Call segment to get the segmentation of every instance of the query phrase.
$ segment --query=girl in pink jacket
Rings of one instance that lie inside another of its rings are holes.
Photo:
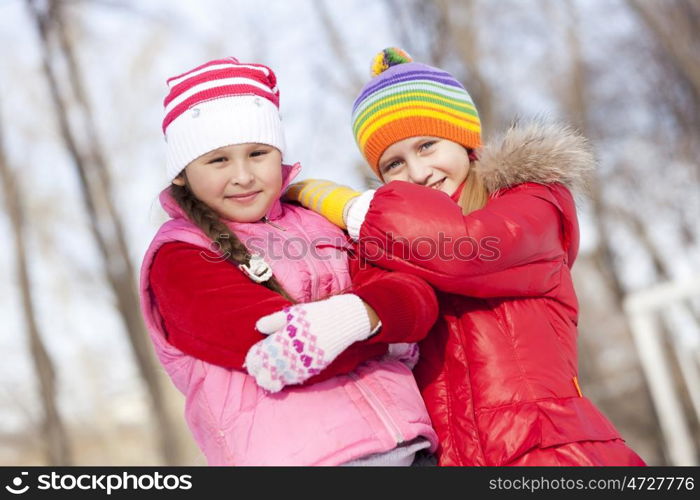
[[[229,59],[214,60],[169,80],[163,127],[167,145],[167,172],[173,183],[160,194],[161,204],[171,218],[159,228],[142,262],[140,286],[142,311],[157,355],[175,385],[186,397],[185,418],[210,465],[410,465],[417,452],[435,451],[438,442],[410,369],[418,354],[414,343],[423,338],[437,317],[437,301],[430,285],[410,275],[384,272],[359,260],[342,231],[322,217],[306,209],[280,202],[279,198],[300,168],[281,164],[284,144],[278,109],[279,97],[275,75],[269,67]]]

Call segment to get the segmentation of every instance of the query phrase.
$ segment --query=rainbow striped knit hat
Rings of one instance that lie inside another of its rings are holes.
[[[387,48],[375,56],[372,63],[371,72],[373,77],[363,88],[354,103],[352,115],[353,134],[360,149],[371,167],[379,176],[378,161],[384,151],[393,143],[410,137],[426,135],[447,139],[472,149],[481,146],[481,125],[477,110],[470,96],[463,86],[448,72],[423,64],[414,62],[406,52],[398,48]]]

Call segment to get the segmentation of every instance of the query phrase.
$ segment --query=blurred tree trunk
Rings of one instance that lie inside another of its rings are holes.
[[[637,0],[627,0],[627,4],[640,18],[665,51],[674,66],[690,85],[697,101],[700,102],[700,48],[699,44],[700,36],[700,4],[695,0],[677,0],[661,2],[653,2]]]
[[[406,50],[416,61],[441,67],[452,54],[454,46],[450,31],[448,4],[450,0],[385,0],[387,10],[392,17],[392,29],[400,41],[402,49]],[[385,47],[377,47],[377,52]]]
[[[463,83],[470,94],[478,110],[483,130],[490,130],[494,125],[493,95],[489,84],[483,75],[480,66],[483,48],[480,43],[478,26],[480,21],[477,2],[473,0],[386,0],[388,11],[396,15],[392,26],[408,52],[413,54],[415,60],[447,70],[450,62],[458,61],[462,71],[453,71],[455,77]]]
[[[325,65],[318,68],[322,75],[323,80],[329,82],[336,92],[343,96],[343,99],[350,103],[357,97],[362,87],[369,79],[369,70],[365,75],[356,70],[349,55],[349,50],[345,41],[341,36],[334,20],[330,13],[324,0],[314,0],[314,9],[331,51],[336,61],[341,63],[334,65],[334,69],[342,67],[343,75],[339,80],[333,77],[332,72],[327,69]],[[363,186],[353,186],[358,189],[369,189],[376,188],[380,182],[364,162],[358,162],[354,167],[361,177]],[[369,60],[366,65],[369,68]]]
[[[621,264],[616,258],[610,225],[616,219],[617,211],[606,204],[603,188],[611,181],[597,168],[589,183],[592,216],[598,239],[595,249],[589,258],[605,285],[613,309],[606,314],[620,319],[607,321],[608,327],[600,339],[588,338],[582,340],[581,347],[586,356],[583,366],[590,367],[588,376],[583,378],[600,379],[602,373],[607,373],[606,379],[618,379],[625,376],[624,370],[633,370],[638,380],[643,381],[641,365],[635,354],[633,363],[621,366],[616,370],[601,366],[597,359],[601,351],[612,343],[618,343],[618,349],[633,349],[632,335],[624,309],[624,302],[628,292],[620,276]],[[647,441],[654,451],[648,448],[647,457],[653,462],[659,459],[649,455],[663,456],[662,445],[657,432],[652,432],[659,427],[648,387],[642,383],[633,393],[622,383],[621,390],[625,392],[626,405],[619,404],[621,394],[606,380],[605,389],[598,393],[599,404],[612,419],[622,424],[635,434],[632,441]],[[589,117],[590,98],[587,94],[588,80],[580,36],[578,12],[573,0],[567,0],[566,5],[568,21],[567,27],[568,57],[570,64],[570,78],[563,93],[564,107],[570,121],[587,137],[594,137],[596,133]],[[631,214],[625,214],[633,219],[631,227],[639,242],[651,257],[657,272],[663,271],[658,254],[638,218]],[[596,316],[599,321],[606,313],[600,310]],[[595,345],[604,339],[608,345]],[[618,327],[615,334],[615,323]]]
[[[675,0],[653,3],[636,0],[627,0],[628,5],[646,27],[663,51],[659,57],[660,61],[649,61],[648,66],[658,65],[661,72],[665,73],[664,67],[670,65],[675,76],[683,82],[683,87],[690,90],[691,98],[686,100],[679,96],[677,92],[661,93],[668,105],[668,109],[681,127],[682,131],[670,148],[673,152],[669,157],[678,156],[689,160],[687,168],[696,170],[696,180],[700,170],[700,164],[694,151],[683,146],[687,142],[694,142],[697,148],[700,135],[700,3],[692,0]],[[608,211],[627,225],[650,258],[654,272],[658,280],[668,281],[674,278],[668,261],[654,243],[649,225],[624,203],[617,207],[610,207]],[[673,207],[678,211],[677,218],[680,230],[687,243],[692,244],[696,237],[695,233],[689,226],[688,214],[682,202],[679,207]],[[631,186],[635,184],[635,173],[632,169],[620,168],[623,173],[623,181]],[[694,317],[696,322],[700,323],[700,315],[688,300],[689,311]],[[662,80],[665,84],[669,75],[663,74]],[[668,86],[675,86],[677,82],[668,82]],[[575,109],[583,109],[583,100],[580,107]]]
[[[575,6],[572,0],[566,2],[569,19],[567,34],[570,58],[570,77],[567,88],[568,92],[563,93],[566,112],[569,119],[581,132],[585,137],[591,137],[592,132],[588,118],[586,88],[586,74],[578,28],[579,22]],[[602,174],[598,168],[589,180],[589,185],[591,205],[598,241],[593,254],[593,259],[597,268],[607,284],[607,288],[611,291],[616,310],[622,311],[625,294],[624,286],[615,271],[617,267],[608,229],[606,225],[606,208],[603,201],[602,185],[606,181],[599,178]]]
[[[666,146],[673,156],[687,160],[689,170],[693,169],[696,186],[700,178],[700,164],[697,160],[700,149],[700,3],[695,0],[668,0],[664,2],[644,2],[637,0],[627,0],[627,4],[646,29],[658,49],[649,62],[657,79],[651,83],[657,90],[659,103],[664,105],[677,123],[677,139],[673,145]],[[679,222],[685,243],[690,247],[694,245],[699,236],[695,214],[684,209],[681,199],[676,199]],[[697,318],[698,310],[694,308]]]
[[[331,81],[340,92],[349,99],[354,99],[368,78],[369,72],[366,77],[357,72],[354,67],[346,44],[341,36],[340,32],[327,8],[326,3],[322,0],[314,0],[315,11],[318,15],[320,24],[324,32],[330,48],[335,57],[335,61],[334,66],[342,67],[344,72],[343,83],[334,81],[330,73],[326,73],[324,77],[327,81]]]
[[[83,198],[91,229],[104,263],[105,278],[113,292],[117,303],[117,309],[123,321],[130,345],[149,396],[151,409],[162,457],[166,465],[178,464],[180,460],[177,435],[167,411],[165,396],[158,377],[158,369],[141,316],[134,269],[129,254],[123,227],[113,202],[109,171],[97,139],[97,132],[90,106],[83,85],[79,67],[62,18],[61,2],[54,0],[46,4],[33,0],[26,0],[31,17],[35,23],[40,38],[43,70],[49,87],[59,123],[62,138],[76,168]],[[58,77],[61,59],[66,63],[68,76],[67,81]],[[69,115],[66,103],[72,98],[77,105],[77,113]],[[83,126],[78,129],[77,122]]]
[[[476,0],[434,0],[439,8],[443,10],[443,17],[446,21],[447,31],[439,36],[450,36],[458,54],[467,70],[467,77],[462,81],[474,101],[478,111],[483,131],[489,131],[496,126],[494,113],[493,94],[489,83],[484,76],[481,70],[481,60],[484,48],[479,39],[480,23],[488,21],[479,16]],[[442,45],[447,46],[447,42]]]
[[[17,276],[21,294],[22,307],[27,330],[29,348],[34,368],[39,384],[39,392],[43,413],[41,434],[43,446],[46,450],[47,464],[53,466],[68,466],[73,464],[70,445],[57,402],[57,392],[54,365],[44,344],[36,320],[29,273],[26,257],[26,247],[24,235],[24,214],[19,194],[19,183],[7,163],[4,148],[2,124],[0,122],[0,183],[2,183],[6,209],[9,218],[15,246]]]

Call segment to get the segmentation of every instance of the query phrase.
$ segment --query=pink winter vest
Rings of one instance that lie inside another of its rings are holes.
[[[211,465],[337,465],[371,454],[390,450],[400,443],[422,435],[431,441],[431,452],[437,447],[437,438],[411,372],[402,362],[373,360],[362,364],[354,372],[305,387],[289,387],[277,394],[270,394],[259,388],[247,373],[216,366],[187,355],[167,343],[162,328],[163,322],[149,287],[149,271],[157,250],[167,242],[180,241],[211,249],[211,241],[186,218],[165,189],[160,196],[161,205],[172,218],[162,225],[149,247],[142,263],[140,282],[141,309],[157,355],[175,385],[186,396],[185,417],[197,443]],[[261,222],[247,224],[231,223],[230,227],[248,247],[263,251],[276,276],[290,294],[300,301],[318,300],[347,289],[351,285],[347,265],[347,255],[336,244],[345,240],[342,231],[317,214],[302,208],[277,201],[268,214],[269,223]],[[298,165],[284,166],[285,188],[301,169]]]

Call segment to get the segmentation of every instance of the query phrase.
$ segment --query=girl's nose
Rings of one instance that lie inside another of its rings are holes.
[[[239,185],[245,187],[251,185],[254,181],[254,176],[250,168],[246,164],[238,164],[233,165],[230,177],[230,181],[232,184]]]
[[[426,185],[431,177],[432,175],[432,169],[427,165],[423,162],[419,160],[408,161],[407,167],[410,182],[421,185]]]

